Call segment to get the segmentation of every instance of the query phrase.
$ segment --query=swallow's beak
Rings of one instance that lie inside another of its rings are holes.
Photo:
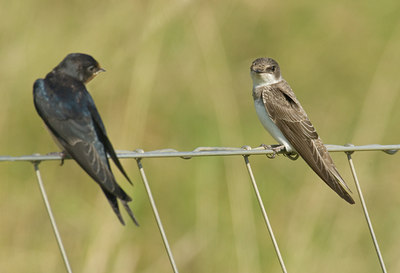
[[[95,72],[88,78],[86,79],[85,84],[89,82],[96,76],[100,73],[103,72],[107,71],[106,70],[100,67],[99,67],[97,68],[96,68]]]
[[[93,74],[96,75],[102,72],[106,72],[107,71],[103,68],[99,67],[98,70]]]

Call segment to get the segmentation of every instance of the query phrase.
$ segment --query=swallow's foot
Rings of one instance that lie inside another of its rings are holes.
[[[51,152],[46,155],[53,156],[59,156],[61,157],[61,161],[60,165],[61,167],[64,163],[64,159],[68,157],[69,157],[68,153],[64,151],[60,152]]]
[[[61,166],[63,166],[65,158],[69,157],[68,156],[68,153],[64,151],[63,151],[59,153],[61,157],[60,167]]]
[[[285,148],[284,145],[271,145],[261,144],[260,147],[262,147],[267,150],[272,150],[273,152],[274,153],[270,154],[265,155],[270,159],[274,159],[278,153],[282,151]]]

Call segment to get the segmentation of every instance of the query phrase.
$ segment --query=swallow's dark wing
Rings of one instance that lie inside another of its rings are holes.
[[[92,119],[99,139],[104,146],[106,151],[114,162],[115,164],[121,172],[129,182],[131,185],[132,183],[122,166],[109,139],[108,138],[106,132],[105,127],[99,114],[93,100],[90,95],[91,94],[87,94],[89,95],[88,99],[88,103],[89,107],[88,108],[91,114]]]
[[[323,144],[310,120],[297,99],[290,87],[284,80],[279,83],[263,87],[262,97],[266,110],[270,117],[290,143],[308,164],[326,183],[330,187],[341,197],[351,204],[355,202],[349,194],[350,190],[338,172],[326,148]]]
[[[62,146],[93,179],[104,189],[121,199],[129,202],[131,199],[116,183],[110,168],[106,155],[105,145],[101,142],[97,134],[98,128],[83,98],[79,102],[66,96],[62,97],[57,96],[53,96],[52,91],[45,84],[43,80],[38,80],[34,86],[34,97],[35,107],[51,132]]]

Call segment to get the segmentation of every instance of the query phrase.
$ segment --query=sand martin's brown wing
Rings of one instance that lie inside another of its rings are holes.
[[[262,97],[266,110],[270,117],[290,143],[299,154],[306,162],[321,178],[331,188],[340,196],[348,202],[353,204],[355,202],[350,195],[350,190],[338,172],[326,148],[323,144],[311,122],[288,84],[284,80],[278,83],[263,87],[262,93]]]

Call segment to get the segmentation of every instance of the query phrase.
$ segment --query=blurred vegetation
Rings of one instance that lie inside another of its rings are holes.
[[[81,52],[93,55],[107,71],[89,84],[88,88],[95,100],[116,149],[133,150],[139,148],[150,150],[165,148],[191,150],[198,146],[239,146],[274,142],[259,123],[253,107],[249,67],[252,60],[263,55],[273,57],[280,63],[283,75],[292,86],[325,143],[340,144],[399,144],[399,95],[400,35],[400,1],[263,1],[259,0],[237,1],[76,1],[1,1],[0,18],[0,80],[2,113],[0,117],[0,155],[42,154],[58,150],[35,111],[32,100],[32,86],[35,79],[43,77],[70,52]],[[242,157],[221,158],[169,159],[148,159],[143,162],[179,267],[181,272],[279,272],[279,266],[256,203]],[[281,156],[272,161],[263,156],[255,156],[250,159],[289,272],[379,272],[379,266],[359,203],[350,207],[335,194],[300,160],[293,162]],[[42,174],[73,270],[86,273],[171,272],[169,264],[134,160],[124,160],[123,164],[136,184],[131,188],[118,173],[117,178],[134,199],[131,205],[141,225],[137,229],[124,213],[128,226],[121,226],[98,187],[72,160],[61,167],[58,162],[41,163]],[[0,267],[2,272],[65,272],[37,186],[32,165],[27,163],[1,163],[0,168],[0,209],[2,217],[0,225]],[[379,152],[354,154],[354,158],[377,235],[389,272],[400,272],[399,247],[400,209],[399,155],[391,156]],[[345,154],[332,154],[340,171],[355,193]]]

